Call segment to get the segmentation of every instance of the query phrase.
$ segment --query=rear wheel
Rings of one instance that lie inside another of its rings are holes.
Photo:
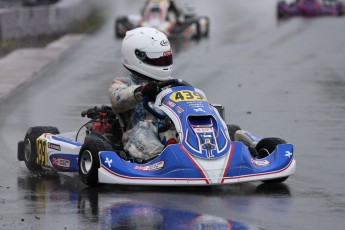
[[[193,39],[198,40],[201,38],[201,31],[200,24],[197,20],[193,25],[195,26],[195,34],[193,34]]]
[[[286,4],[285,3],[281,1],[277,3],[277,8],[276,6],[277,13],[276,11],[277,19],[279,20],[284,18],[285,16],[285,15],[282,9],[282,5]]]
[[[236,131],[241,130],[240,126],[236,125],[227,124],[228,131],[231,141],[234,141],[234,136],[236,132]]]
[[[337,4],[337,8],[338,12],[337,15],[339,16],[343,16],[344,14],[344,7],[343,3],[338,2],[340,3]]]
[[[92,137],[94,138],[87,138],[80,152],[78,163],[79,165],[79,175],[84,184],[91,186],[94,186],[98,184],[98,169],[100,168],[99,153],[101,151],[112,151],[113,149],[111,145],[105,141],[97,138]]]
[[[205,31],[203,35],[203,36],[207,38],[209,35],[210,24],[210,20],[207,16],[206,18],[205,21],[206,19],[206,24]]]
[[[43,171],[42,167],[38,164],[37,163],[37,149],[36,142],[37,138],[41,136],[43,133],[60,134],[59,130],[55,127],[45,126],[40,126],[36,127],[31,127],[27,132],[24,139],[24,147],[23,145],[24,151],[24,161],[29,171],[36,173],[39,173]]]

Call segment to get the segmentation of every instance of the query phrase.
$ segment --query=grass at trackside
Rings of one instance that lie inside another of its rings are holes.
[[[97,31],[103,24],[105,20],[105,19],[100,10],[94,10],[87,19],[83,22],[82,22],[75,26],[75,28],[71,31],[74,33],[93,33]]]
[[[0,41],[0,58],[6,55],[12,51],[19,48],[36,47],[44,47],[51,42],[57,39],[66,34],[66,33],[60,33],[62,34],[57,34],[32,37],[26,37],[18,39],[14,39],[2,41]],[[100,10],[94,10],[87,19],[82,22],[77,24],[74,28],[71,29],[68,33],[86,33],[90,34],[95,32],[102,26],[104,22],[104,18]]]

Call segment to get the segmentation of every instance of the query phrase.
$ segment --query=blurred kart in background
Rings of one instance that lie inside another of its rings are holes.
[[[277,19],[281,19],[293,16],[323,16],[327,15],[334,16],[340,16],[344,15],[344,4],[337,0],[297,0],[290,2],[283,0],[278,2],[277,7]]]
[[[139,15],[135,15],[121,16],[116,18],[114,27],[115,37],[119,38],[123,38],[128,30],[143,26],[155,28],[164,33],[170,38],[178,38],[199,39],[203,37],[207,37],[209,33],[209,18],[205,16],[197,16],[191,7],[187,6],[183,8],[178,8],[174,1],[170,0],[147,0]]]

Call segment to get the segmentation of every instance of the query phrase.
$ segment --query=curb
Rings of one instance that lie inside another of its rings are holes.
[[[70,35],[66,35],[57,40],[50,43],[44,48],[24,48],[16,50],[1,59],[0,60],[0,103],[7,98],[21,86],[36,78],[39,72],[41,72],[49,66],[57,61],[66,53],[70,50],[83,39],[85,35],[78,34]]]

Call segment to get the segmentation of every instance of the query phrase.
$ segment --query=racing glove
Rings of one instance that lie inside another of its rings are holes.
[[[156,96],[161,90],[161,88],[160,88],[158,83],[153,81],[152,81],[148,83],[142,87],[141,92],[142,96],[146,96],[150,98],[152,98]]]

